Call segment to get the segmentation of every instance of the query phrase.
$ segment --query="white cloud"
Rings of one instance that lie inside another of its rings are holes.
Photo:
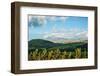
[[[38,20],[40,24],[41,25],[42,25],[46,24],[47,20],[46,22],[46,17],[44,16],[38,16]]]
[[[45,25],[47,21],[46,22],[46,17],[44,16],[29,16],[29,26],[35,26],[33,27],[38,26],[44,26]]]
[[[87,31],[81,31],[83,32],[78,32],[76,35],[76,36],[85,35],[87,34]]]
[[[60,15],[58,19],[57,16],[34,16],[30,15],[29,18],[29,26],[42,26],[46,24],[48,19],[49,20],[52,22],[54,22],[59,19],[63,22],[70,17],[61,16],[60,18]]]
[[[61,16],[63,17],[60,17],[61,20],[64,21],[70,17]]]
[[[87,31],[84,31],[76,33],[76,35],[75,36],[82,39],[87,39],[88,37],[88,32]]]
[[[45,33],[43,37],[43,38],[47,39],[52,38],[54,39],[55,37],[55,39],[60,38],[64,39],[62,38],[67,39],[83,39],[83,40],[87,39],[87,31],[74,31],[76,32],[72,31],[60,31],[62,30],[54,32],[53,31],[50,33]]]
[[[63,21],[64,21],[70,17],[62,16],[48,16],[48,19],[52,21],[55,21],[59,19]]]
[[[65,34],[63,33],[47,33],[49,34],[45,34],[44,38],[54,37],[55,38],[64,38]]]
[[[56,19],[56,16],[47,16],[48,20],[52,21],[56,21],[57,17]]]

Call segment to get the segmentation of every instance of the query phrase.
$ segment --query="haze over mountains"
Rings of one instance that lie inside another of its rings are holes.
[[[70,43],[79,42],[83,42],[89,40],[86,38],[69,38],[71,39],[67,38],[57,38],[49,37],[44,40],[46,40],[51,41],[55,43]]]
[[[88,40],[88,35],[87,34],[88,32],[87,31],[77,32],[71,32],[73,31],[67,32],[62,31],[58,32],[57,31],[55,32],[44,34],[44,35],[43,39],[46,40],[47,40],[57,43],[64,43],[77,42]]]
[[[34,35],[32,39],[31,40],[34,39],[41,39],[50,41],[56,43],[66,43],[79,42],[83,42],[87,40],[88,40],[88,32],[87,31],[75,32],[71,31],[73,30],[69,31],[63,31],[65,30],[61,31],[54,31],[50,33],[47,32],[38,34],[38,33]],[[36,37],[37,38],[35,38],[35,37]],[[29,40],[29,41],[30,41],[30,40]]]

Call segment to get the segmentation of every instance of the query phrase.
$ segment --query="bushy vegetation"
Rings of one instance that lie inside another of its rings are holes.
[[[28,60],[51,60],[64,59],[72,59],[83,58],[87,58],[88,56],[88,54],[86,48],[83,49],[79,48],[74,49],[74,51],[64,50],[66,49],[62,50],[58,48],[54,49],[55,48],[48,48],[50,49],[44,48],[40,49],[32,49],[29,51]]]
[[[75,59],[80,58],[78,59],[84,58],[88,58],[88,42],[87,41],[85,42],[80,42],[68,43],[62,44],[64,43],[54,43],[46,40],[38,39],[34,39],[28,42],[28,60],[50,60],[65,59]]]

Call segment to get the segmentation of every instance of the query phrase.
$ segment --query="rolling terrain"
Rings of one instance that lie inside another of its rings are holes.
[[[44,60],[59,59],[66,59],[69,58],[67,59],[74,58],[87,58],[88,46],[87,40],[79,42],[64,43],[55,43],[47,40],[39,39],[32,39],[34,40],[30,40],[28,43],[28,47],[29,57],[28,59],[31,60]],[[79,57],[76,57],[76,55],[78,52],[79,54],[80,52]],[[49,53],[51,53],[51,57],[49,58],[48,59]],[[42,58],[41,55],[42,55],[45,54]],[[64,57],[63,57],[59,55],[64,55]],[[69,57],[67,56],[72,55]],[[34,53],[34,57],[33,55]],[[38,55],[38,59],[37,57]],[[63,54],[64,53],[66,54]]]

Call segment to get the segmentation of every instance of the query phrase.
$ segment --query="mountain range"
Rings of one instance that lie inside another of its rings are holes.
[[[44,48],[53,48],[66,49],[74,49],[79,47],[80,48],[87,48],[88,46],[88,41],[86,40],[81,42],[77,42],[65,43],[56,43],[49,41],[41,39],[33,39],[29,41],[28,44],[29,49],[34,49],[39,48],[37,49]]]

